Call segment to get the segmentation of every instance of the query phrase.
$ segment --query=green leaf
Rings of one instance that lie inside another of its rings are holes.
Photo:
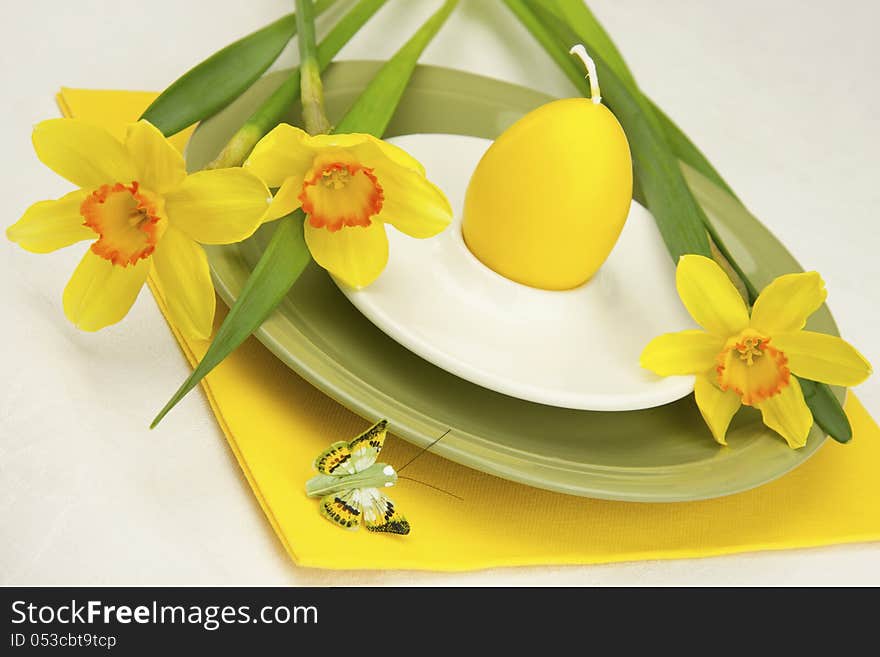
[[[203,378],[264,322],[283,299],[311,259],[303,235],[304,214],[299,210],[279,221],[271,240],[204,356],[201,362],[151,423],[151,429]],[[381,136],[397,106],[422,52],[443,24],[459,0],[446,0],[443,6],[418,31],[378,72],[370,82],[361,96],[366,102],[356,101],[337,127],[336,132],[361,132]]]
[[[590,44],[590,50],[598,53],[621,80],[624,84],[637,89],[635,79],[613,41],[592,13],[583,0],[531,0],[532,4],[539,5],[549,12],[554,14],[572,29],[580,39]]]
[[[241,292],[218,331],[205,355],[192,373],[151,423],[151,428],[155,427],[174,406],[206,375],[249,336],[279,304],[311,259],[305,243],[303,231],[305,217],[301,209],[278,220],[271,240]]]
[[[658,107],[651,100],[647,99],[664,128],[667,140],[677,157],[682,161],[700,172],[732,197],[739,200],[733,191],[705,156],[673,121]]]
[[[848,418],[843,410],[839,401],[834,395],[829,386],[825,384],[806,379],[798,378],[807,404],[811,411],[814,421],[834,440],[841,443],[848,443],[852,438],[852,429]]]
[[[145,111],[141,117],[156,126],[165,136],[170,136],[201,120],[209,117],[227,105],[249,88],[277,58],[296,32],[296,18],[294,14],[289,14],[225,47],[191,69],[169,86]],[[318,0],[315,4],[316,13],[324,12],[335,0]]]
[[[407,43],[380,69],[371,82],[336,128],[336,133],[358,132],[367,133],[379,137],[383,135],[394,113],[421,54],[445,22],[457,5],[458,0],[446,0],[439,10],[429,18]]]
[[[563,50],[578,42],[584,42],[596,64],[604,101],[617,117],[626,133],[633,156],[635,173],[642,193],[654,217],[668,250],[676,262],[681,255],[693,253],[711,257],[708,238],[704,227],[705,215],[684,180],[677,158],[669,149],[663,127],[639,90],[626,83],[604,59],[601,53],[581,35],[569,38],[567,45],[562,47],[556,35],[567,27],[542,3],[532,3],[525,0],[505,0],[507,5],[533,34],[556,61],[561,62]]]

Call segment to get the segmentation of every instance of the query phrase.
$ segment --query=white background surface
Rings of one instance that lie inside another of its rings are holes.
[[[83,250],[74,247],[50,256],[31,255],[0,239],[0,351],[3,363],[0,401],[0,584],[764,584],[775,583],[880,584],[880,543],[694,560],[584,567],[507,569],[455,575],[403,572],[329,572],[293,567],[264,519],[201,395],[193,394],[152,433],[145,424],[187,373],[186,365],[150,296],[144,292],[126,321],[97,335],[77,332],[63,319],[60,294]],[[878,272],[878,136],[880,132],[880,87],[876,83],[876,30],[880,7],[875,1],[720,0],[593,0],[590,4],[616,40],[643,87],[702,148],[750,207],[808,268],[819,270],[827,280],[830,304],[842,331],[874,364],[880,363]],[[5,4],[0,34],[3,85],[1,174],[3,226],[13,223],[32,201],[61,196],[70,186],[38,163],[30,146],[30,126],[58,113],[52,96],[59,86],[160,90],[191,65],[225,44],[291,10],[289,0],[135,0],[32,0]],[[498,0],[464,0],[421,61],[473,71],[568,96],[573,89]],[[386,58],[439,3],[439,0],[391,0],[339,58]],[[870,412],[880,414],[880,379],[876,376],[857,391]]]

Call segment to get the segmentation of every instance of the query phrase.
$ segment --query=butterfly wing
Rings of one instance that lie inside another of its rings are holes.
[[[336,442],[331,445],[315,459],[314,464],[315,469],[321,474],[338,476],[355,473],[352,458],[352,454],[349,443],[345,442]]]
[[[321,515],[340,527],[347,529],[357,529],[362,516],[362,506],[359,491],[356,489],[327,495],[321,499],[320,507]]]
[[[410,533],[410,525],[403,515],[397,510],[392,500],[379,489],[375,488],[367,488],[358,490],[358,496],[362,511],[364,525],[369,531],[405,535]]]
[[[351,455],[350,462],[355,472],[361,472],[375,463],[384,443],[387,432],[387,420],[381,420],[352,440],[348,445]]]

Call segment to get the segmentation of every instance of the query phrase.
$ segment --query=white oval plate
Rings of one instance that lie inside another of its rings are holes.
[[[390,138],[424,164],[429,178],[445,191],[457,216],[445,233],[429,240],[413,239],[388,226],[390,253],[388,265],[379,278],[367,288],[357,291],[337,282],[343,293],[370,321],[403,346],[437,366],[478,385],[524,400],[573,409],[608,411],[636,410],[662,405],[684,397],[693,391],[693,377],[657,377],[639,367],[639,355],[646,344],[658,334],[696,327],[680,302],[676,291],[674,267],[651,214],[634,201],[617,246],[597,274],[583,286],[569,291],[546,291],[518,284],[493,272],[473,256],[462,239],[460,225],[465,193],[472,173],[491,140],[449,134],[419,134]]]

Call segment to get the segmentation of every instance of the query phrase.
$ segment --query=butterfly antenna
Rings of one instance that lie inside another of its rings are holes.
[[[451,428],[445,431],[442,435],[423,448],[414,456],[403,466],[397,470],[398,473],[402,471],[431,448],[435,445],[447,435],[451,432]]]
[[[398,475],[398,478],[414,482],[428,487],[438,491],[446,494],[460,501],[464,501],[465,499],[446,490],[423,481],[416,479]]]

